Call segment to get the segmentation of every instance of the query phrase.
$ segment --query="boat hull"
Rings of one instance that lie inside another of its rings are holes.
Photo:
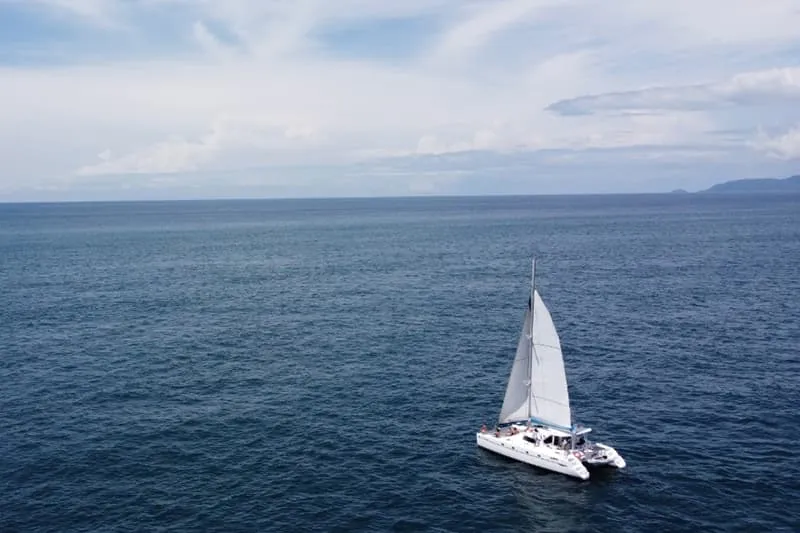
[[[523,433],[498,437],[491,433],[478,432],[476,436],[478,446],[485,449],[524,463],[548,470],[585,480],[589,479],[590,475],[589,471],[581,461],[568,451],[534,444],[522,439]]]
[[[583,457],[582,461],[589,469],[594,468],[611,467],[621,469],[626,467],[626,462],[613,447],[598,443],[594,445],[601,453],[595,453],[593,457]]]

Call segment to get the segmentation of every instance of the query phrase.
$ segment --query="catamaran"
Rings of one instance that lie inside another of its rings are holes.
[[[533,259],[531,275],[531,291],[522,331],[520,335],[497,426],[492,432],[483,427],[476,435],[478,446],[527,464],[586,480],[590,477],[589,469],[595,467],[608,467],[625,468],[626,462],[612,446],[588,441],[589,428],[573,424],[560,340],[550,314],[535,285],[535,259]]]

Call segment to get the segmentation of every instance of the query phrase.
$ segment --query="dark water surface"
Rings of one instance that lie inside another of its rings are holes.
[[[195,202],[95,204],[0,205],[0,532],[147,531],[797,531],[800,526],[800,463],[795,455],[800,421],[800,196],[730,197],[726,196],[638,196]],[[538,255],[537,280],[562,337],[574,416],[623,453],[629,468],[583,482],[516,463],[476,448],[474,433],[482,423],[493,424],[499,411],[527,298],[530,256]]]

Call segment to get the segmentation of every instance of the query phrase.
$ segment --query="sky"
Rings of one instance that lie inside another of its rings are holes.
[[[800,170],[800,0],[610,0],[402,0],[0,0],[0,201],[499,194],[623,193],[699,190],[730,179],[790,176]]]

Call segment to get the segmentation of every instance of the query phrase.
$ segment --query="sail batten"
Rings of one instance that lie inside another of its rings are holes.
[[[571,414],[569,398],[560,340],[550,314],[539,293],[534,288],[532,309],[529,303],[508,382],[503,405],[500,415],[500,424],[532,418],[544,423],[562,427],[571,427]],[[530,335],[531,331],[533,335],[532,343]]]

